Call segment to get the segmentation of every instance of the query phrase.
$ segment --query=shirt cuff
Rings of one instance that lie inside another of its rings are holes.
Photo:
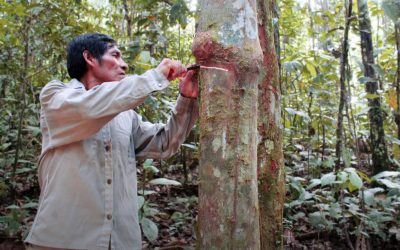
[[[156,86],[162,89],[166,88],[170,83],[169,81],[161,71],[157,68],[156,68],[152,70],[151,69],[152,75],[156,81],[158,85]]]
[[[177,99],[176,106],[175,108],[177,112],[186,112],[191,111],[192,108],[190,104],[193,102],[196,104],[197,104],[197,99],[185,97],[181,95],[179,95],[179,97]]]
[[[197,97],[190,97],[186,96],[181,93],[180,92],[180,96],[183,96],[181,97],[192,99],[197,100]]]

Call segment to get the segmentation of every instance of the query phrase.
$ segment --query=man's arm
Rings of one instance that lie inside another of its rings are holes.
[[[118,114],[123,111],[133,108],[142,103],[147,96],[152,92],[161,90],[165,88],[169,85],[169,81],[161,74],[155,70],[151,70],[140,76],[129,76],[118,82],[110,82],[99,85],[89,90],[71,88],[58,81],[54,81],[45,86],[41,93],[40,98],[42,110],[49,133],[50,144],[54,146],[63,145],[90,137]]]
[[[164,59],[156,69],[148,71],[142,75],[129,76],[118,82],[110,82],[99,85],[88,90],[69,88],[59,81],[54,81],[45,86],[42,91],[40,97],[42,113],[42,127],[48,131],[48,142],[45,150],[85,139],[96,133],[102,127],[121,112],[131,109],[141,104],[148,95],[155,91],[159,91],[165,88],[169,85],[169,80],[173,80],[186,71],[180,62]]]
[[[175,154],[178,149],[192,129],[198,117],[198,107],[197,100],[180,96],[174,109],[171,116],[166,124],[153,124],[149,122],[143,122],[135,112],[135,115],[132,134],[134,141],[136,158],[163,158],[161,159],[167,158]]]
[[[198,94],[198,82],[194,76],[194,72],[189,72],[179,84],[181,96],[178,98],[177,103],[167,124],[152,124],[148,122],[144,122],[135,114],[133,129],[133,135],[136,157],[141,158],[167,158],[174,154],[182,144],[197,120],[199,113],[197,98]]]

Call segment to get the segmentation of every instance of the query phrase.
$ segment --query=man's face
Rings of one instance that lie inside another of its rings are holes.
[[[116,81],[122,80],[125,76],[125,71],[129,68],[122,58],[120,50],[115,46],[111,46],[113,47],[108,48],[100,60],[102,61],[98,60],[93,70],[95,76],[101,83],[105,82]]]

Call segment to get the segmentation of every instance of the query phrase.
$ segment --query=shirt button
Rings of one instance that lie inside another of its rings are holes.
[[[157,85],[160,87],[162,87],[162,84],[160,83]]]
[[[107,217],[108,220],[111,220],[112,219],[112,215],[110,214],[108,214]]]
[[[112,182],[112,180],[111,179],[107,179],[107,184],[111,184]]]
[[[109,144],[105,146],[105,149],[107,152],[110,151],[110,147],[111,148]]]

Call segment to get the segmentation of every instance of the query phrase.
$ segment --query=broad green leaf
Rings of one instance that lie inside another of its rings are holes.
[[[11,143],[5,143],[1,145],[0,144],[0,149],[3,151],[5,151],[8,147],[12,145]]]
[[[324,175],[321,177],[321,186],[324,186],[332,184],[336,179],[336,175],[333,173],[329,173]]]
[[[322,162],[322,166],[326,168],[333,168],[335,164],[335,159],[332,157],[327,157],[329,158],[325,159],[326,160]]]
[[[144,197],[139,195],[138,198],[138,207],[140,210],[143,206],[145,202],[145,201]]]
[[[359,189],[350,182],[348,182],[347,188],[348,188],[350,192],[352,192],[356,190],[357,190]]]
[[[143,162],[143,166],[145,167],[148,166],[152,166],[153,164],[153,159],[147,159]]]
[[[19,168],[16,170],[16,174],[19,174],[31,172],[35,171],[35,169],[24,167],[26,168]]]
[[[38,207],[38,203],[36,202],[30,202],[25,204],[21,207],[24,208],[26,209],[27,208],[37,208]]]
[[[325,213],[321,212],[314,212],[309,214],[309,220],[311,225],[318,229],[321,229],[325,227],[326,222]]]
[[[305,213],[301,212],[296,213],[298,214],[293,215],[293,219],[297,220],[305,217],[306,216]]]
[[[342,216],[342,210],[339,203],[334,203],[329,206],[329,215],[334,218],[337,219],[341,218]]]
[[[378,179],[378,183],[379,182],[383,184],[389,188],[396,189],[400,189],[400,185],[399,183],[395,183],[389,180],[385,179]]]
[[[314,179],[310,180],[310,185],[308,185],[306,189],[308,190],[313,188],[321,184],[321,180],[319,179]]]
[[[384,192],[384,189],[382,188],[371,188],[373,189],[368,189],[364,190],[364,201],[367,205],[371,206],[376,204],[375,197],[374,197],[376,193],[380,192]],[[359,196],[361,199],[362,195],[361,192],[360,190]]]
[[[149,206],[144,205],[143,207],[143,211],[144,217],[152,217],[160,213],[161,212],[157,209]]]
[[[33,136],[36,136],[40,134],[41,132],[40,128],[38,127],[31,126],[27,126],[28,130],[31,131]]]
[[[308,62],[306,63],[306,67],[309,73],[310,73],[312,77],[316,77],[317,76],[317,72],[315,68],[315,66]]]
[[[16,205],[9,205],[11,206],[7,206],[6,209],[20,209],[20,207]]]
[[[376,175],[371,178],[372,180],[376,180],[386,177],[396,177],[400,175],[400,172],[396,171],[384,171]]]
[[[149,195],[157,193],[156,191],[150,190],[143,190],[145,191],[141,190],[138,190],[138,194],[146,196],[147,195]]]
[[[382,2],[382,6],[384,10],[384,13],[394,22],[398,22],[398,20],[400,17],[400,2],[397,0],[385,0]]]
[[[145,165],[142,167],[146,170],[156,174],[156,173],[160,172],[160,170],[154,166],[152,165]]]
[[[377,75],[381,77],[384,77],[385,74],[381,67],[377,64],[371,64],[371,66],[374,70]]]
[[[372,179],[371,181],[371,177],[370,179],[369,176],[362,172],[358,170],[356,170],[356,172],[361,178],[369,183],[371,183]]]
[[[144,217],[143,219],[142,217],[141,223],[144,236],[151,242],[153,242],[157,239],[158,235],[158,228],[156,224],[148,218]]]
[[[178,182],[177,181],[164,178],[156,178],[158,179],[154,179],[149,182],[150,184],[157,185],[172,185],[179,186],[182,184]]]
[[[301,205],[302,203],[303,205],[303,200],[295,200],[291,201],[288,205],[290,208]]]
[[[363,185],[362,179],[361,179],[355,171],[351,171],[350,173],[349,171],[349,180],[352,185],[358,189],[360,189]]]
[[[338,182],[339,180],[342,184],[343,183],[347,182],[348,178],[348,173],[343,171],[342,171],[338,173],[337,174]]]
[[[284,62],[283,64],[283,68],[289,73],[291,73],[302,68],[301,62],[300,64],[298,61],[287,61],[289,62]]]

